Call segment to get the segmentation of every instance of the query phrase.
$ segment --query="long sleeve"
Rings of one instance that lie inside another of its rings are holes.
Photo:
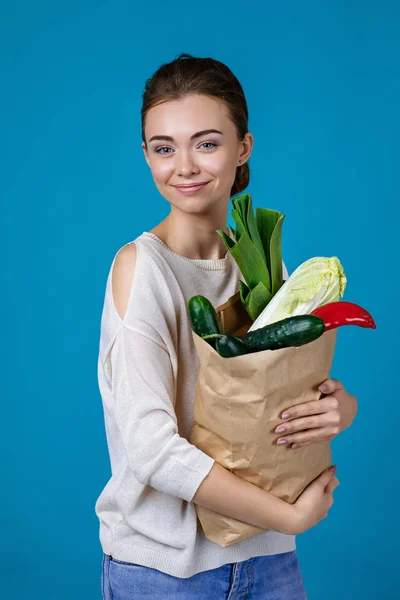
[[[241,274],[230,252],[223,259],[207,260],[189,259],[170,250],[159,237],[150,232],[144,232],[134,240],[137,252],[135,269],[125,314],[122,320],[114,302],[112,284],[113,261],[108,275],[102,315],[97,374],[104,412],[105,429],[110,458],[111,474],[96,502],[103,551],[119,560],[142,565],[182,578],[229,563],[246,560],[252,556],[270,555],[295,550],[295,538],[270,530],[251,539],[223,548],[207,539],[201,530],[193,497],[215,462],[213,458],[189,442],[196,413],[194,404],[200,365],[188,312],[188,300],[195,295],[205,295],[216,308],[238,291]]]
[[[211,469],[214,463],[213,459],[179,435],[176,415],[173,404],[175,395],[173,371],[170,356],[159,335],[146,323],[144,328],[121,323],[110,356],[112,371],[112,394],[115,419],[120,432],[129,465],[137,481],[144,485],[149,485],[158,490],[186,500],[191,501],[201,483]]]

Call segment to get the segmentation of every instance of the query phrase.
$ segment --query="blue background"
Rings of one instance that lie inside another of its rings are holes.
[[[377,330],[340,329],[332,373],[359,399],[359,413],[353,425],[331,443],[340,482],[329,518],[296,539],[309,600],[392,599],[398,590],[399,486],[398,417],[398,298],[395,291],[398,260],[399,193],[400,5],[395,1],[271,2],[144,3],[74,0],[67,2],[3,2],[0,37],[2,62],[1,125],[1,257],[3,330],[1,338],[3,487],[1,513],[1,595],[8,600],[27,598],[53,600],[100,599],[101,550],[94,504],[110,475],[101,401],[97,385],[97,358],[101,313],[108,270],[116,250],[167,216],[169,204],[158,194],[141,151],[140,122],[141,96],[145,81],[158,67],[183,52],[216,58],[229,65],[244,87],[250,111],[249,129],[255,136],[249,188],[254,204],[284,211],[283,256],[290,272],[313,255],[338,255],[349,279],[344,299],[361,304],[375,316]]]

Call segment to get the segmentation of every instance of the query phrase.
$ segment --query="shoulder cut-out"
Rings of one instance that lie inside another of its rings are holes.
[[[136,262],[136,247],[134,243],[130,243],[119,250],[115,258],[115,260],[112,275],[112,291],[114,304],[117,312],[121,319],[124,320],[126,313]]]

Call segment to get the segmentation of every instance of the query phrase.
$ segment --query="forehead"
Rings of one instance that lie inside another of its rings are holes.
[[[221,128],[234,127],[229,118],[226,105],[217,99],[203,95],[190,95],[180,99],[167,101],[151,108],[146,115],[146,121],[145,125],[146,137],[159,134],[170,135],[190,135],[195,131],[209,129],[213,128],[221,130]]]

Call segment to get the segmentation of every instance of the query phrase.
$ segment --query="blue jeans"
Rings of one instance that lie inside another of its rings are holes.
[[[103,553],[102,575],[101,579],[103,600],[271,600],[308,600],[299,567],[296,550],[289,552],[267,556],[255,557],[245,561],[227,564],[218,568],[198,573],[188,578],[177,578],[154,569],[118,560]]]

